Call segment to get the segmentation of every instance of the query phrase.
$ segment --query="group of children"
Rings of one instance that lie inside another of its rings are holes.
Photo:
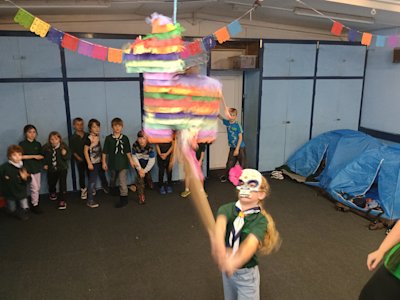
[[[128,204],[128,187],[127,178],[129,165],[137,171],[136,185],[129,188],[137,191],[140,205],[145,203],[144,191],[145,183],[152,189],[153,185],[150,173],[156,159],[159,169],[159,188],[160,194],[172,193],[172,166],[174,147],[174,142],[155,145],[155,150],[148,142],[142,130],[138,132],[136,142],[131,146],[128,137],[122,133],[123,121],[119,118],[114,118],[111,123],[113,133],[106,137],[103,146],[100,141],[100,122],[92,118],[88,123],[89,133],[84,132],[84,122],[80,117],[73,120],[74,133],[70,138],[70,148],[63,142],[60,134],[54,130],[49,134],[47,143],[43,146],[36,140],[37,131],[34,125],[25,125],[24,130],[25,139],[18,145],[9,145],[7,153],[8,161],[0,167],[1,188],[6,198],[9,211],[24,220],[28,218],[27,186],[29,185],[31,198],[31,211],[38,214],[42,212],[39,206],[39,195],[42,169],[47,171],[47,180],[50,200],[58,200],[58,209],[66,209],[67,176],[69,160],[72,155],[77,165],[82,199],[87,200],[87,206],[94,208],[100,206],[94,199],[98,177],[100,179],[104,192],[116,194],[119,187],[119,199],[115,206],[122,207]],[[212,256],[223,274],[224,291],[225,299],[236,299],[245,295],[245,299],[259,299],[259,290],[260,280],[256,253],[259,249],[266,254],[280,247],[280,239],[271,216],[262,208],[262,201],[268,196],[270,189],[267,180],[256,170],[244,169],[237,184],[238,200],[224,205],[218,210],[215,229],[211,236]],[[230,109],[231,119],[222,121],[227,127],[230,150],[227,163],[226,173],[229,177],[229,170],[239,161],[240,165],[245,166],[245,151],[241,127],[236,121],[237,110]],[[199,144],[196,153],[201,168],[204,157],[206,144]],[[191,193],[185,181],[185,190],[180,194],[185,198]],[[108,184],[105,172],[109,172],[110,180]],[[57,182],[59,186],[59,194],[55,193]],[[165,171],[167,175],[167,182],[163,183]],[[220,180],[226,182],[226,177]],[[86,176],[88,183],[86,187]]]

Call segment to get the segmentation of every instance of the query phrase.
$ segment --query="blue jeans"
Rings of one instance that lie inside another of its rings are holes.
[[[258,266],[250,268],[244,268],[237,270],[230,278],[224,273],[222,274],[223,278],[224,296],[225,300],[260,300],[260,275]]]
[[[108,183],[104,172],[102,169],[102,167],[101,163],[96,163],[94,164],[93,165],[94,170],[88,170],[88,174],[89,178],[88,183],[88,202],[93,201],[93,192],[96,188],[97,178],[100,177],[102,185],[102,187],[108,187]]]
[[[10,212],[14,213],[17,209],[17,203],[18,203],[21,209],[28,209],[29,207],[28,203],[27,198],[23,198],[25,199],[17,200],[7,200],[7,206]]]

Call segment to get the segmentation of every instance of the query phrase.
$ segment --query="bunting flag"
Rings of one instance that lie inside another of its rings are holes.
[[[47,23],[38,18],[35,18],[30,28],[30,31],[43,38],[46,36],[50,28],[50,24]]]
[[[375,45],[378,47],[384,47],[386,42],[386,38],[385,36],[377,35],[376,41]]]
[[[91,57],[94,46],[93,44],[83,40],[79,40],[78,47],[78,53],[83,55]]]
[[[235,36],[241,32],[242,32],[242,28],[240,22],[237,20],[235,20],[229,24],[228,25],[227,27],[229,32],[230,36]]]
[[[35,18],[35,17],[25,10],[21,8],[20,7],[17,13],[14,18],[14,21],[27,29],[30,29],[31,26]]]
[[[360,40],[360,33],[358,31],[351,29],[350,29],[348,33],[348,39],[350,42],[354,42]]]
[[[205,51],[210,51],[212,49],[216,46],[216,43],[214,35],[210,35],[208,36],[207,36],[202,40],[204,48],[207,50]]]
[[[334,22],[332,27],[331,29],[331,33],[337,36],[340,36],[342,33],[343,28],[343,24],[342,24],[338,22]]]
[[[230,36],[227,27],[222,27],[214,33],[215,36],[220,44],[221,44],[226,41],[229,40]]]
[[[396,48],[397,46],[398,40],[397,36],[393,35],[391,36],[389,36],[388,41],[388,45],[392,48]]]
[[[78,47],[79,39],[69,34],[65,33],[62,40],[61,45],[63,47],[69,50],[74,52],[76,51]]]
[[[100,45],[95,44],[92,53],[92,57],[100,60],[105,61],[107,58],[108,52],[108,48]]]
[[[372,34],[364,32],[362,36],[361,44],[364,45],[369,46],[371,44],[372,38]]]
[[[199,40],[198,40],[194,42],[189,44],[190,54],[193,56],[200,54],[203,52],[202,49],[201,44]]]
[[[63,41],[64,34],[65,33],[53,27],[51,27],[46,37],[48,40],[56,44],[61,45],[62,39]]]
[[[114,63],[122,63],[123,59],[123,51],[121,49],[109,48],[108,51],[108,61]]]

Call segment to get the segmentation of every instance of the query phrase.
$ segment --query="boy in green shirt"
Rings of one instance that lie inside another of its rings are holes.
[[[119,180],[119,193],[120,197],[118,202],[115,205],[116,209],[122,207],[128,204],[127,172],[129,168],[129,163],[134,169],[135,167],[131,153],[131,149],[129,139],[127,136],[122,134],[123,122],[120,118],[114,118],[111,123],[113,133],[107,136],[104,142],[102,157],[102,166],[104,171],[110,170],[110,189],[115,195],[116,191],[116,181]]]
[[[70,141],[70,148],[74,159],[75,159],[78,171],[79,177],[79,181],[82,201],[87,199],[87,190],[85,176],[87,173],[87,166],[86,161],[84,155],[84,142],[87,138],[89,134],[84,131],[84,122],[82,118],[78,117],[73,119],[73,127],[75,131],[73,135],[71,136]]]

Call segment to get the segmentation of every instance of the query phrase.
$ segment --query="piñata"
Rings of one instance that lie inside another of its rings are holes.
[[[200,75],[192,71],[197,64],[206,62],[206,51],[198,51],[198,47],[202,43],[192,44],[184,43],[181,36],[183,29],[179,23],[173,24],[170,18],[154,13],[148,20],[152,26],[152,33],[144,37],[138,37],[125,52],[124,56],[127,73],[136,73],[143,72],[144,80],[144,122],[143,127],[151,143],[164,143],[169,142],[173,139],[174,131],[187,131],[191,134],[185,134],[186,138],[190,137],[198,143],[211,143],[216,139],[217,123],[220,101],[222,97],[222,87],[219,81],[207,76]]]

